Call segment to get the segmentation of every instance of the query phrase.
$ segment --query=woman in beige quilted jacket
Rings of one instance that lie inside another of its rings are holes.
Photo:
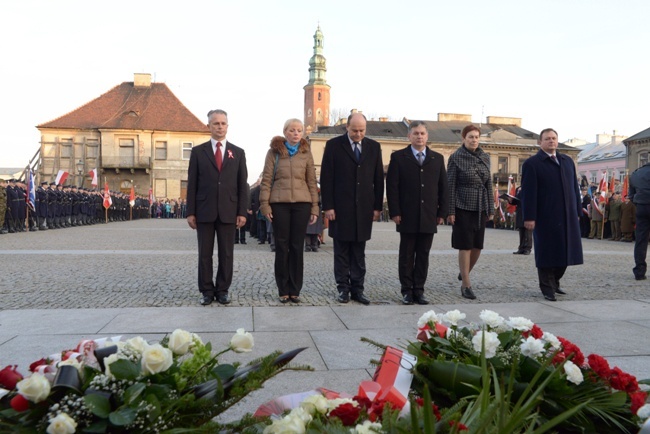
[[[299,297],[303,282],[303,242],[308,223],[314,223],[319,213],[317,188],[314,164],[309,143],[303,137],[303,123],[297,119],[288,119],[284,126],[284,137],[276,136],[271,141],[269,150],[266,156],[262,180],[260,186],[260,210],[272,223],[275,240],[275,276],[281,303],[290,302],[300,303]]]

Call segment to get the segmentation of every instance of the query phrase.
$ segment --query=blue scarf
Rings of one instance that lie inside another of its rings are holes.
[[[290,157],[294,156],[298,151],[298,150],[300,143],[298,143],[295,145],[290,145],[288,141],[285,141],[285,146],[287,149]]]

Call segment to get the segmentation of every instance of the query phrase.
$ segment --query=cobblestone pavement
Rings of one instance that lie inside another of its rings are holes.
[[[183,220],[162,220],[156,219],[0,236],[0,309],[59,308],[156,307],[198,306],[196,236]],[[437,304],[542,301],[533,256],[513,255],[519,239],[516,231],[487,229],[484,252],[472,274],[473,286],[478,299],[474,302],[461,298],[457,276],[457,254],[450,246],[451,228],[443,225],[434,239],[425,296]],[[569,268],[562,282],[569,294],[561,297],[562,301],[594,299],[602,300],[647,298],[650,293],[650,280],[637,282],[633,278],[633,243],[583,239],[586,264]],[[255,239],[248,238],[248,245],[235,245],[235,271],[231,290],[232,306],[279,306],[273,274],[274,256],[267,245],[258,245]],[[397,252],[399,237],[392,223],[375,223],[373,235],[366,248],[367,262],[366,294],[374,304],[401,305],[397,273]],[[333,274],[332,240],[326,236],[326,243],[319,252],[305,252],[303,304],[317,306],[338,305]]]

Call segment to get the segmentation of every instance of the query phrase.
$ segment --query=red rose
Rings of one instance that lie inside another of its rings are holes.
[[[19,394],[18,394],[12,398],[10,402],[11,407],[16,411],[18,412],[22,412],[28,410],[29,406],[29,401],[21,395]]]
[[[365,409],[369,409],[371,407],[372,403],[367,397],[356,396],[353,398],[359,405],[359,406]]]
[[[16,371],[16,365],[9,365],[0,371],[0,386],[6,389],[11,390],[15,389],[17,383],[24,378],[20,373]]]
[[[637,391],[630,394],[631,404],[631,409],[632,413],[636,415],[638,410],[645,404],[648,394],[642,391]]]
[[[606,359],[601,356],[594,354],[588,355],[588,363],[591,369],[601,378],[607,380],[611,374],[611,370],[609,365]]]
[[[330,417],[335,417],[340,419],[344,426],[353,426],[356,422],[359,417],[361,409],[358,407],[350,403],[343,403],[328,413]]]

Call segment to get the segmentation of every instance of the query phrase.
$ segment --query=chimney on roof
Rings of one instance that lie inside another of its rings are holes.
[[[471,122],[471,115],[469,114],[465,114],[445,113],[438,113],[438,121],[441,122],[456,121]]]
[[[139,88],[147,88],[151,87],[151,74],[147,73],[134,73],[134,87]]]
[[[388,122],[388,117],[379,117],[379,121],[382,122]]]
[[[492,116],[488,116],[487,119],[487,124],[491,124],[514,125],[515,126],[521,127],[521,118],[508,117]]]

